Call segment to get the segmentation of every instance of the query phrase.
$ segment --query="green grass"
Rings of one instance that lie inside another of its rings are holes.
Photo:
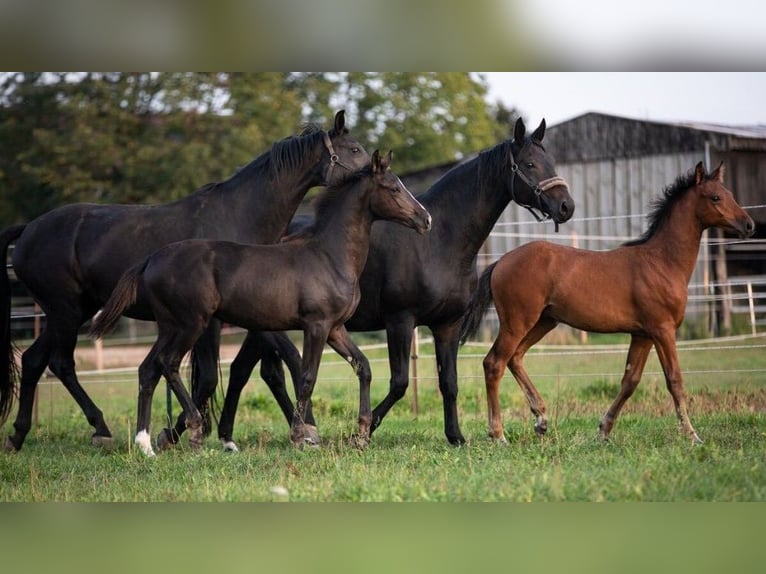
[[[695,448],[681,434],[655,356],[651,358],[639,389],[627,404],[606,444],[596,437],[599,418],[617,392],[626,352],[600,346],[583,347],[597,354],[583,354],[566,347],[546,347],[530,352],[526,366],[548,405],[549,434],[541,439],[535,435],[526,403],[510,374],[505,377],[500,395],[508,446],[495,445],[486,438],[486,408],[480,361],[486,348],[466,347],[461,350],[459,411],[462,430],[469,442],[463,447],[450,447],[444,438],[441,400],[436,385],[431,347],[423,345],[419,366],[419,413],[412,410],[413,388],[389,414],[364,452],[351,447],[348,440],[355,429],[358,389],[350,368],[332,355],[326,355],[315,392],[315,409],[323,442],[321,448],[297,450],[289,442],[287,425],[264,384],[254,377],[244,392],[234,433],[241,453],[223,453],[212,436],[198,453],[184,446],[148,460],[133,448],[136,384],[134,371],[113,377],[107,384],[99,374],[82,378],[88,392],[102,409],[115,437],[115,449],[105,452],[89,445],[90,426],[57,380],[39,387],[39,421],[19,454],[0,453],[0,501],[654,501],[766,501],[766,357],[762,338],[709,345],[702,349],[680,352],[690,403],[692,421],[705,443]],[[377,404],[387,391],[388,369],[384,350],[368,352],[374,369],[373,404]],[[164,425],[164,382],[155,395],[152,435]],[[4,424],[2,434],[10,434],[10,423]]]

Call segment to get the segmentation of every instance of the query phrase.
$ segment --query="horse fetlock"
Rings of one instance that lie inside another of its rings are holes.
[[[221,441],[224,452],[230,452],[237,453],[240,451],[239,450],[236,444],[231,440],[227,440],[221,439]]]
[[[313,425],[301,424],[292,424],[290,434],[290,439],[292,443],[296,448],[301,449],[305,446],[313,447],[317,447],[320,445],[320,441],[317,430]]]
[[[134,443],[142,453],[148,457],[152,457],[156,456],[152,448],[150,436],[147,430],[140,430],[136,435],[134,439]]]
[[[357,433],[352,435],[349,440],[350,446],[359,450],[363,450],[367,448],[370,443],[370,439],[369,434],[365,435]]]
[[[156,440],[157,448],[161,451],[169,449],[175,446],[178,441],[178,437],[171,429],[167,428],[163,428],[158,435]]]
[[[189,445],[192,450],[200,450],[202,446],[204,439],[203,425],[199,423],[199,425],[187,427],[189,431]]]
[[[19,451],[20,449],[19,447],[18,449],[12,440],[11,437],[6,437],[6,439],[3,446],[5,452],[11,453],[15,453]]]

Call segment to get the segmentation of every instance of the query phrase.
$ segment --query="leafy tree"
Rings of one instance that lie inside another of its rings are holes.
[[[353,130],[368,148],[394,149],[397,170],[402,172],[448,161],[490,146],[509,135],[506,118],[515,112],[486,103],[487,87],[482,77],[464,73],[112,73],[0,73],[0,216],[0,225],[30,219],[61,204],[80,201],[145,203],[170,201],[185,196],[204,183],[225,178],[280,139],[296,132],[309,119],[328,126],[337,108],[346,108]]]

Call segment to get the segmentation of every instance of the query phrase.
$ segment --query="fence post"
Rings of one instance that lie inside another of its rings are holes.
[[[39,337],[41,329],[41,324],[40,315],[42,310],[35,301],[33,308],[33,326],[34,340],[36,341]],[[33,426],[38,426],[39,422],[39,417],[38,394],[39,384],[35,386],[33,402]]]
[[[414,416],[417,416],[419,411],[418,398],[418,361],[419,345],[418,328],[415,326],[411,344],[411,377],[410,377],[412,385],[412,411]]]
[[[752,283],[751,281],[747,281],[747,292],[748,296],[749,310],[751,325],[751,329],[752,335],[757,335],[755,310]]]

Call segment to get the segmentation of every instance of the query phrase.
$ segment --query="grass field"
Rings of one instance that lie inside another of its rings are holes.
[[[436,385],[431,346],[423,344],[418,365],[418,415],[412,413],[413,390],[393,409],[365,451],[350,447],[348,438],[355,429],[358,389],[350,368],[331,353],[325,356],[315,394],[315,409],[323,442],[322,448],[298,450],[291,446],[285,421],[263,383],[254,377],[243,394],[234,435],[241,453],[223,453],[216,438],[209,437],[200,453],[183,447],[148,460],[133,448],[136,401],[136,370],[107,375],[92,373],[81,376],[87,391],[102,409],[115,437],[115,449],[105,452],[89,445],[90,428],[73,400],[56,379],[45,379],[38,389],[38,424],[18,454],[0,453],[0,501],[625,501],[765,501],[766,492],[766,339],[759,337],[682,345],[680,355],[690,401],[692,421],[705,444],[695,447],[681,434],[654,354],[638,390],[628,402],[607,444],[597,438],[598,419],[616,394],[625,356],[624,345],[549,346],[530,352],[526,366],[548,405],[549,433],[542,440],[535,435],[527,405],[509,373],[504,380],[501,396],[508,446],[495,445],[486,438],[486,409],[480,363],[487,346],[466,346],[461,350],[459,411],[462,430],[469,443],[462,447],[450,447],[444,438],[441,401]],[[373,405],[383,397],[389,383],[385,350],[368,351],[373,367]],[[162,382],[155,397],[152,435],[165,424],[165,386]],[[9,435],[15,412],[0,431]]]

